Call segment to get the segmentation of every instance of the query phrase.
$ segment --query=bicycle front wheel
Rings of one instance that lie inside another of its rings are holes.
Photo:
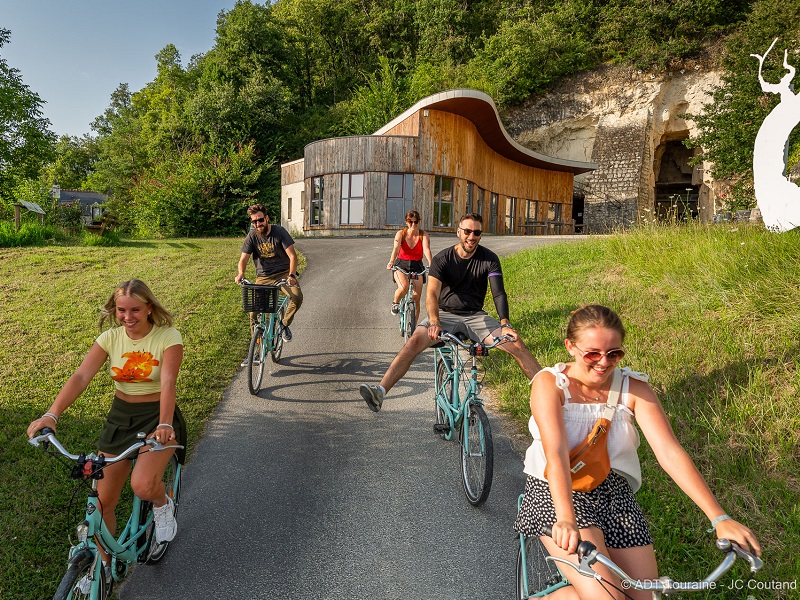
[[[171,498],[174,504],[174,514],[177,515],[180,499],[180,467],[177,457],[174,453],[166,467],[163,479],[167,495]],[[155,537],[155,523],[152,519],[144,536],[146,548],[140,557],[140,561],[149,564],[153,564],[161,560],[168,548],[170,542],[158,543]],[[145,522],[152,510],[152,503],[143,501],[140,516],[140,523]]]
[[[549,555],[541,541],[538,537],[523,537],[525,543],[521,542],[517,552],[516,581],[516,600],[525,600],[532,597],[543,597],[568,584],[553,562],[545,560]]]
[[[482,406],[477,403],[470,403],[462,425],[462,447],[461,451],[462,469],[462,478],[467,499],[474,506],[478,506],[485,502],[490,492],[493,474],[493,447],[491,431],[489,420]]]
[[[279,363],[282,353],[284,342],[282,334],[282,325],[285,313],[285,303],[276,314],[273,326],[272,348],[270,352],[271,359],[273,363]]]
[[[107,593],[104,574],[91,581],[81,581],[89,577],[95,564],[94,556],[90,550],[84,549],[76,554],[70,559],[68,568],[52,600],[75,600],[91,597],[93,587],[96,588],[96,597],[102,599],[106,598]]]
[[[413,302],[406,302],[405,307],[405,315],[403,332],[402,332],[405,342],[413,335],[416,325],[416,309]]]
[[[260,391],[264,368],[264,353],[263,349],[264,339],[264,330],[260,327],[255,327],[249,348],[248,359],[248,386],[251,394],[255,395]]]

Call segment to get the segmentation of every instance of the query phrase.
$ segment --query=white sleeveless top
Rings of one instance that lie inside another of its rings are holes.
[[[634,493],[641,487],[641,469],[637,451],[640,441],[639,433],[635,425],[633,412],[628,408],[629,401],[628,394],[630,377],[645,382],[649,379],[647,375],[632,371],[627,366],[620,370],[623,376],[620,398],[609,432],[608,447],[611,469],[626,478]],[[605,403],[578,404],[570,403],[569,380],[563,372],[566,367],[565,363],[559,363],[554,366],[541,369],[553,374],[556,379],[556,385],[564,392],[565,400],[563,407],[563,412],[568,444],[568,448],[572,449],[585,439],[606,407]],[[544,473],[546,460],[538,427],[532,415],[529,420],[529,429],[534,441],[525,453],[524,472],[529,475],[545,481]]]

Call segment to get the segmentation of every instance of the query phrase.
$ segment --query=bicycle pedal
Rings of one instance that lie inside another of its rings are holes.
[[[433,425],[433,428],[436,433],[449,433],[451,429],[451,427],[447,424],[441,424],[437,423]]]

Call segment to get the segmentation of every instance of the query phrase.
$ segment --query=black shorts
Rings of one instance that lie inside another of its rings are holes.
[[[653,541],[645,518],[626,479],[622,476],[612,471],[603,483],[590,492],[573,492],[573,501],[578,527],[583,529],[594,525],[603,532],[606,546],[610,548],[625,548],[652,545]],[[548,482],[529,476],[527,480],[524,497],[514,526],[515,530],[529,536],[541,536],[544,525],[551,526],[557,521]]]
[[[136,403],[127,402],[115,396],[98,440],[97,447],[99,451],[111,455],[119,455],[138,440],[137,434],[142,432],[148,435],[154,432],[160,421],[160,401]],[[186,446],[186,423],[180,410],[176,405],[172,423],[174,429],[177,443]],[[176,454],[180,463],[184,463],[186,449],[176,449]]]
[[[422,273],[425,269],[424,265],[422,261],[402,260],[398,258],[394,261],[394,266],[399,267],[409,272]],[[423,284],[426,283],[427,275],[423,275],[422,280]],[[396,272],[392,272],[393,280],[396,281],[394,278]]]

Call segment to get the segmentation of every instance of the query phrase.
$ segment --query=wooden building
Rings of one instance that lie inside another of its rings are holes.
[[[308,235],[351,235],[384,233],[403,224],[405,212],[413,208],[421,214],[423,228],[432,232],[452,232],[462,214],[475,211],[483,216],[485,231],[498,234],[526,234],[571,233],[574,175],[593,170],[595,164],[554,158],[535,153],[512,140],[504,128],[492,98],[476,90],[459,89],[436,94],[422,100],[371,135],[342,137],[320,140],[306,145],[304,158],[281,165],[281,224],[292,232]]]

